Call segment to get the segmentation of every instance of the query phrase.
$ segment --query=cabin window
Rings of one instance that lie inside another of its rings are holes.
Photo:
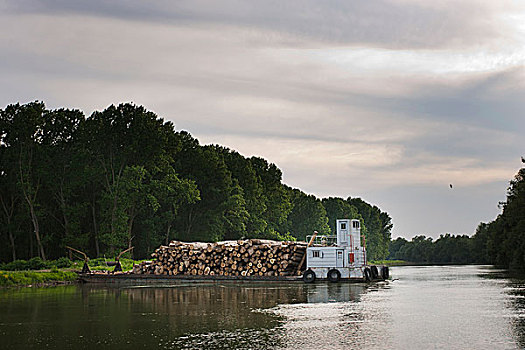
[[[312,257],[317,258],[321,257],[320,256],[320,251],[312,251]]]
[[[354,221],[353,224],[353,228],[359,228],[359,222],[358,221]]]
[[[344,230],[346,229],[346,223],[341,223],[341,229]]]

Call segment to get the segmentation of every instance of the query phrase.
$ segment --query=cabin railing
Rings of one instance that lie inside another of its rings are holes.
[[[336,246],[337,244],[337,236],[335,235],[316,235],[314,239],[312,245],[315,246]],[[306,241],[309,243],[313,236],[309,235],[310,236],[306,236]]]

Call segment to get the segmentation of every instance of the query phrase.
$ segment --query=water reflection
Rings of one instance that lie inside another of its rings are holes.
[[[507,294],[508,301],[506,306],[513,312],[509,315],[511,324],[513,329],[513,334],[520,348],[525,348],[525,280],[512,278],[505,289],[505,293]]]

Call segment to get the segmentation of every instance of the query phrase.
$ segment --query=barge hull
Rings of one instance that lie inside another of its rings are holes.
[[[226,283],[230,282],[237,283],[264,282],[273,283],[277,282],[296,283],[304,283],[301,276],[223,276],[199,276],[183,275],[177,276],[155,275],[125,274],[79,274],[79,280],[84,283],[96,284],[117,285],[151,286],[160,285],[172,285],[192,283]],[[361,278],[345,279],[341,278],[340,282],[353,282],[362,283],[367,282]],[[317,279],[317,281],[326,281],[326,279]]]

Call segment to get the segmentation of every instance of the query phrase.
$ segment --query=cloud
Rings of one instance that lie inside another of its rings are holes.
[[[524,14],[520,4],[506,2],[434,2],[409,0],[363,2],[325,1],[280,2],[206,1],[153,2],[3,1],[0,17],[2,60],[0,67],[0,104],[42,99],[51,107],[82,108],[87,114],[125,100],[144,105],[206,143],[219,143],[248,155],[263,156],[281,167],[286,184],[320,196],[361,196],[398,215],[397,224],[412,233],[418,224],[425,232],[438,234],[443,226],[426,229],[421,219],[416,226],[407,225],[407,211],[415,205],[401,201],[402,191],[409,191],[412,201],[442,203],[449,199],[440,191],[450,183],[469,190],[464,194],[491,205],[501,199],[493,191],[483,196],[483,187],[506,182],[513,174],[525,145],[521,132],[525,128],[524,107]],[[462,200],[463,208],[469,206],[469,220],[476,216],[476,202]],[[458,214],[450,222],[465,230],[464,219]]]
[[[252,28],[256,30],[284,32],[296,38],[290,42],[302,43],[314,41],[318,43],[334,43],[342,45],[366,45],[389,48],[413,48],[460,47],[479,45],[489,40],[496,41],[506,35],[506,25],[494,26],[488,25],[502,13],[510,13],[520,5],[510,1],[495,2],[464,1],[460,3],[447,1],[436,4],[425,1],[390,1],[386,0],[362,2],[334,1],[319,2],[315,0],[299,1],[241,1],[237,0],[213,1],[190,0],[186,1],[157,1],[149,4],[138,0],[125,2],[53,0],[49,1],[18,1],[6,1],[4,5],[9,12],[17,14],[36,13],[46,13],[54,15],[65,15],[78,14],[84,16],[100,17],[175,25],[194,23],[229,25]]]

